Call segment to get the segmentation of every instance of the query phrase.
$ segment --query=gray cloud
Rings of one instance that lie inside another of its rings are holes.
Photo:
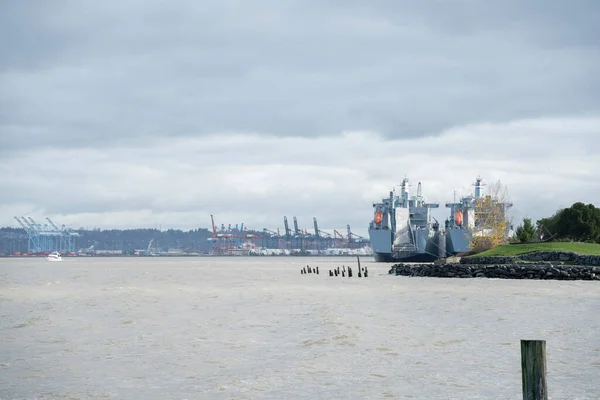
[[[594,75],[600,66],[596,37],[600,37],[599,5],[594,2],[516,2],[489,3],[468,1],[427,3],[402,1],[338,2],[263,1],[259,2],[218,1],[130,2],[109,5],[88,1],[60,1],[51,6],[25,1],[3,4],[0,36],[7,51],[1,62],[0,104],[6,110],[1,114],[2,148],[31,146],[37,143],[62,146],[108,146],[130,138],[195,135],[231,131],[260,132],[284,136],[312,136],[336,134],[343,130],[375,130],[391,138],[439,134],[442,129],[467,122],[502,121],[546,115],[568,115],[598,111],[600,96]]]
[[[0,190],[5,194],[0,205],[0,223],[9,223],[13,215],[32,213],[36,216],[48,215],[63,223],[79,226],[155,226],[189,228],[210,225],[210,214],[215,214],[219,223],[245,223],[250,228],[281,227],[283,215],[295,216],[307,230],[314,215],[318,217],[323,228],[343,229],[349,223],[358,234],[365,235],[368,222],[372,217],[371,202],[378,200],[406,175],[415,181],[422,181],[426,199],[443,205],[433,215],[440,220],[446,218],[448,211],[443,204],[453,198],[454,189],[458,197],[470,193],[475,176],[480,173],[488,184],[499,179],[508,187],[509,199],[514,202],[516,219],[527,215],[535,219],[550,215],[559,207],[569,206],[576,201],[593,202],[600,192],[595,149],[600,143],[600,118],[589,118],[518,120],[507,124],[485,124],[454,128],[434,137],[391,140],[370,133],[354,133],[337,136],[314,138],[239,135],[231,137],[210,137],[166,139],[135,148],[130,147],[36,151],[7,163],[0,163]]]

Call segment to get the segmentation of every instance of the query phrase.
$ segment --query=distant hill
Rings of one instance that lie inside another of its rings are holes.
[[[201,228],[189,231],[175,230],[160,231],[156,229],[104,230],[75,230],[81,236],[77,238],[76,249],[85,249],[92,248],[96,250],[121,250],[126,254],[131,254],[137,249],[146,249],[152,239],[154,247],[159,247],[165,250],[172,248],[194,251],[207,251],[211,247],[208,238],[212,236],[210,230]],[[28,236],[24,229],[8,228],[0,228],[0,253],[27,252]]]
[[[208,239],[212,238],[212,232],[204,228],[187,231],[172,229],[164,231],[153,229],[135,229],[121,230],[117,229],[103,230],[98,229],[92,230],[74,230],[80,235],[76,240],[76,250],[116,250],[121,251],[125,254],[134,254],[135,250],[146,250],[151,242],[152,251],[167,251],[171,248],[189,252],[208,252],[211,248],[212,242]],[[24,253],[28,251],[28,235],[22,228],[0,228],[0,254],[11,254],[17,252]],[[278,248],[280,242],[276,236],[267,235],[263,232],[249,231],[243,233],[254,237],[254,243],[258,246],[268,248]],[[295,248],[302,248],[302,238],[289,238],[289,245]],[[321,246],[331,247],[333,240],[325,238]],[[355,242],[353,247],[360,247],[364,242]]]

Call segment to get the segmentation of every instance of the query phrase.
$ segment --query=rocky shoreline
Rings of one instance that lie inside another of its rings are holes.
[[[482,264],[486,265],[497,264],[510,264],[522,262],[537,262],[542,261],[560,264],[566,263],[572,265],[600,266],[600,256],[586,255],[580,255],[570,252],[554,251],[538,251],[515,256],[499,256],[477,257],[471,257],[461,258],[459,262],[462,264]]]
[[[574,253],[544,251],[546,252],[537,252],[511,257],[472,257],[457,259],[449,259],[434,263],[422,264],[414,264],[402,263],[393,265],[388,274],[403,276],[451,278],[486,278],[564,280],[600,280],[600,256],[581,256]]]

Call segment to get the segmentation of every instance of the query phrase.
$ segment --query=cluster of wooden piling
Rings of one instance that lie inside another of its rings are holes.
[[[307,266],[301,269],[301,274],[307,274],[314,273],[319,274],[319,267],[311,268],[308,264]]]
[[[349,278],[353,277],[353,271],[352,267],[348,266],[346,269],[346,266],[342,266],[342,268],[338,267],[332,270],[329,270],[329,276],[332,277],[336,276],[335,277],[339,276],[344,277],[349,277]],[[359,278],[364,277],[368,277],[368,270],[366,267],[362,268],[358,267],[358,272],[357,277]]]
[[[349,265],[347,268],[343,264],[342,268],[338,267],[328,271],[330,277],[335,277],[339,276],[344,277],[353,277],[353,270]],[[358,267],[358,272],[357,277],[359,278],[364,277],[368,277],[368,271],[367,267],[361,268],[360,264],[360,260],[357,255]],[[319,267],[312,268],[308,265],[301,269],[301,274],[307,274],[314,273],[319,274]]]

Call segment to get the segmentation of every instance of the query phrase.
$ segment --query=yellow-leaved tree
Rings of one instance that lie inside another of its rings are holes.
[[[488,185],[489,190],[487,194],[474,200],[474,226],[470,229],[471,233],[471,241],[470,246],[473,252],[479,252],[487,250],[508,242],[509,236],[509,230],[512,225],[508,210],[512,205],[508,200],[508,196],[506,188],[498,181]]]

